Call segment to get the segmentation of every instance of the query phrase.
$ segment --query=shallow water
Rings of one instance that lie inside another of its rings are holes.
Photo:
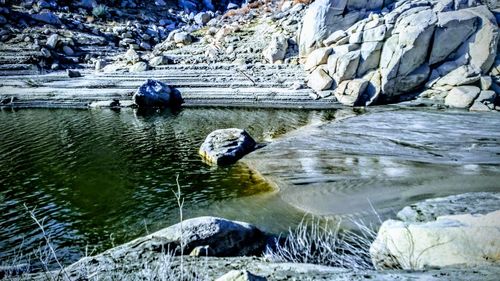
[[[500,115],[496,113],[479,113],[431,111],[387,108],[376,108],[360,116],[322,125],[305,127],[274,143],[248,156],[245,161],[261,172],[264,176],[277,182],[280,187],[280,198],[297,208],[315,214],[337,217],[352,216],[393,216],[404,206],[428,198],[475,191],[500,191]]]
[[[0,111],[0,212],[0,260],[6,261],[16,256],[19,249],[28,254],[38,248],[41,241],[41,232],[30,218],[23,204],[34,210],[37,218],[42,219],[60,258],[66,263],[74,261],[84,253],[87,246],[89,251],[97,252],[177,222],[178,210],[172,191],[176,186],[176,175],[178,175],[185,203],[184,216],[216,215],[255,223],[269,231],[281,231],[301,218],[302,214],[279,199],[272,187],[242,163],[229,167],[213,168],[203,163],[196,151],[206,135],[214,129],[229,127],[246,128],[258,141],[263,142],[306,124],[327,119],[331,116],[329,112],[241,109],[185,109],[177,113],[165,112],[139,116],[132,110],[113,111],[109,110],[42,110]]]

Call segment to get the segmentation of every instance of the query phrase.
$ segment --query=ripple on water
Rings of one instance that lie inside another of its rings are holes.
[[[86,247],[100,251],[144,234],[177,222],[178,212],[172,190],[176,188],[175,177],[179,175],[185,201],[185,217],[200,215],[216,215],[255,223],[268,230],[284,230],[294,221],[300,220],[301,214],[279,200],[265,181],[242,164],[229,167],[215,168],[203,164],[197,154],[198,147],[209,132],[218,128],[237,127],[247,129],[258,141],[265,141],[317,120],[330,118],[330,112],[242,109],[186,109],[179,112],[164,112],[148,115],[138,115],[129,109],[118,112],[108,110],[38,110],[0,111],[2,130],[0,137],[0,260],[7,262],[21,246],[26,253],[38,248],[42,235],[27,214],[23,204],[35,210],[37,217],[44,222],[60,257],[66,263],[74,261],[84,253]],[[276,224],[270,217],[282,222]]]

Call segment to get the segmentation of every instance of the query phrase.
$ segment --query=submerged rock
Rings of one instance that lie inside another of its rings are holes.
[[[175,89],[166,84],[156,80],[149,79],[143,84],[139,88],[133,96],[133,100],[135,104],[139,107],[177,107],[184,103],[180,93]]]
[[[379,231],[376,239],[371,246],[370,251],[373,264],[377,269],[400,268],[413,270],[428,267],[438,267],[456,265],[481,265],[500,262],[500,216],[500,210],[483,215],[473,215],[469,214],[437,217],[436,221],[421,223],[407,223],[395,220],[384,221]]]
[[[228,129],[221,129],[211,132],[206,138],[199,150],[199,154],[206,160],[211,163],[219,165],[225,165],[234,163],[245,155],[251,152],[255,149],[256,143],[254,139],[244,130],[235,128]]]

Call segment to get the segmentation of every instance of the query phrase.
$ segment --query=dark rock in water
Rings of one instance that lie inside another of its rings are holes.
[[[73,78],[81,77],[82,76],[80,72],[76,70],[72,70],[68,69],[67,71],[68,77]]]
[[[486,214],[500,209],[500,193],[478,192],[474,192],[439,198],[434,198],[413,204],[402,209],[397,215],[398,218],[406,222],[424,222],[433,221],[440,216],[466,214]]]
[[[61,22],[58,16],[51,12],[43,12],[39,14],[34,14],[30,16],[35,20],[45,23],[53,25],[61,25]]]
[[[256,143],[252,137],[244,130],[235,128],[228,129],[221,129],[211,132],[206,138],[199,150],[199,154],[206,160],[211,163],[219,165],[224,165],[233,164],[247,154],[253,151],[256,147]]]
[[[142,85],[141,85],[134,95],[133,100],[136,105],[141,108],[162,107],[177,107],[184,103],[180,93],[175,89],[166,84],[156,80],[149,79]]]

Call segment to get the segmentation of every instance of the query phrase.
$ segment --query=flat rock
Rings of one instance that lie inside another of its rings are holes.
[[[244,130],[235,128],[231,128],[229,129],[221,129],[211,132],[206,138],[199,150],[199,154],[207,161],[212,164],[223,165],[233,164],[247,154],[251,152],[255,149],[256,143],[254,139]]]
[[[427,222],[436,220],[438,216],[465,214],[486,214],[500,209],[500,193],[482,192],[474,192],[449,196],[445,197],[428,199],[403,208],[397,215],[399,219],[405,222]]]

